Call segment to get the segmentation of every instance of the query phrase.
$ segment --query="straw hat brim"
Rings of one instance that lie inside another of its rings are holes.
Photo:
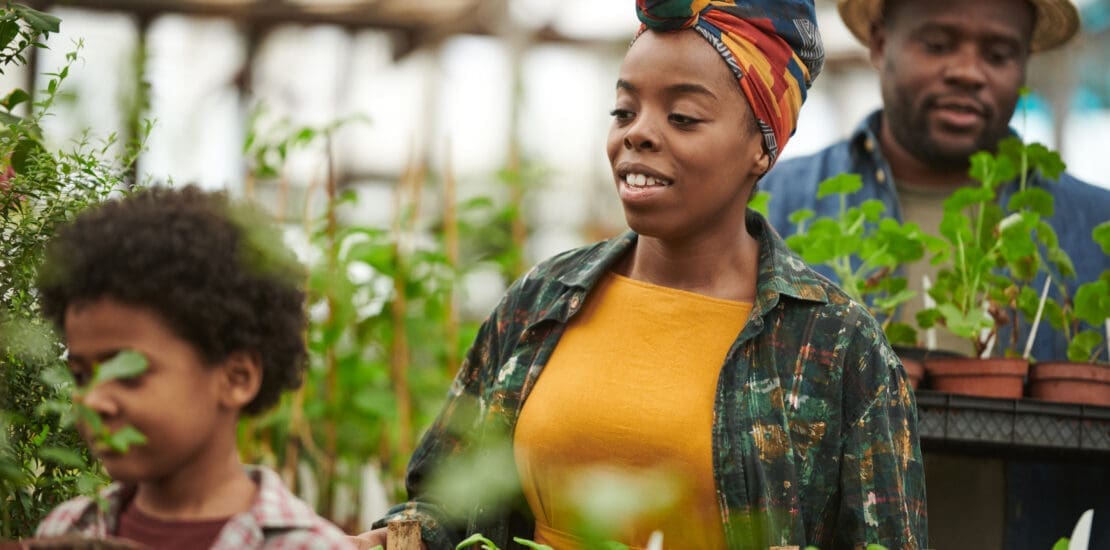
[[[1077,9],[1070,0],[1028,0],[1035,6],[1036,16],[1030,47],[1032,51],[1044,51],[1060,46],[1072,38],[1079,30],[1080,21]],[[855,37],[865,46],[870,45],[870,32],[872,24],[881,20],[884,0],[838,0],[838,10],[843,21]]]

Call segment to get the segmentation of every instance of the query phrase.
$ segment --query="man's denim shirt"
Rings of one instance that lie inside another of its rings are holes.
[[[813,209],[819,216],[836,216],[839,211],[838,196],[830,196],[820,200],[816,198],[818,184],[825,179],[843,173],[859,173],[864,187],[848,198],[849,208],[870,199],[878,199],[884,203],[888,214],[902,222],[902,214],[897,191],[890,168],[879,147],[878,138],[882,112],[876,111],[863,120],[849,138],[834,144],[812,155],[785,160],[776,165],[760,182],[760,187],[771,194],[768,220],[785,238],[797,230],[788,219],[792,212],[805,208]],[[1069,292],[1072,296],[1080,283],[1096,280],[1104,270],[1110,269],[1110,259],[1093,240],[1091,234],[1094,227],[1110,218],[1110,190],[1093,186],[1065,173],[1056,182],[1034,173],[1028,183],[1044,189],[1054,197],[1055,214],[1046,221],[1058,233],[1060,247],[1070,255],[1076,269],[1078,278],[1068,281]],[[1040,360],[1066,359],[1067,343],[1062,335],[1043,322],[1034,343],[1033,357]],[[1018,186],[1016,181],[1000,189],[1000,202],[1005,205]],[[1032,287],[1039,292],[1043,285],[1044,275],[1040,273]],[[831,271],[818,267],[818,271],[831,277]],[[1028,328],[1023,326],[1020,341],[1028,334]]]

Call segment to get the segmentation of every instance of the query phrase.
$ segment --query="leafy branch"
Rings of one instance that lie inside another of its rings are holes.
[[[3,74],[3,69],[12,64],[26,65],[27,61],[24,55],[28,48],[32,47],[45,49],[43,42],[50,34],[59,32],[61,20],[55,16],[38,11],[24,5],[8,2],[0,18],[0,74]]]
[[[125,350],[106,361],[94,364],[92,378],[84,387],[77,386],[72,376],[67,369],[58,369],[51,371],[46,376],[46,383],[60,387],[73,389],[71,400],[55,398],[46,401],[40,407],[40,414],[56,413],[60,415],[63,427],[69,427],[75,424],[83,426],[94,448],[105,448],[118,453],[125,453],[134,445],[142,445],[146,443],[146,437],[132,426],[126,426],[114,431],[109,428],[95,410],[84,404],[87,395],[97,387],[110,382],[136,378],[146,372],[148,365],[146,358],[135,351]]]

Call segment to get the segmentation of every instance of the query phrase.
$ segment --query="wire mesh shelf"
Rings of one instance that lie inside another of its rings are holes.
[[[1085,453],[1110,453],[1110,407],[1045,402],[1028,399],[997,399],[965,396],[922,390],[916,393],[919,412],[919,426],[921,438],[926,449],[936,444],[980,445],[1021,449],[1067,450]]]

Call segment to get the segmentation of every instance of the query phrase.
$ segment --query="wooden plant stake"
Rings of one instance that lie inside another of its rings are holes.
[[[386,550],[421,550],[421,534],[419,521],[415,520],[395,520],[387,523],[388,534]]]

